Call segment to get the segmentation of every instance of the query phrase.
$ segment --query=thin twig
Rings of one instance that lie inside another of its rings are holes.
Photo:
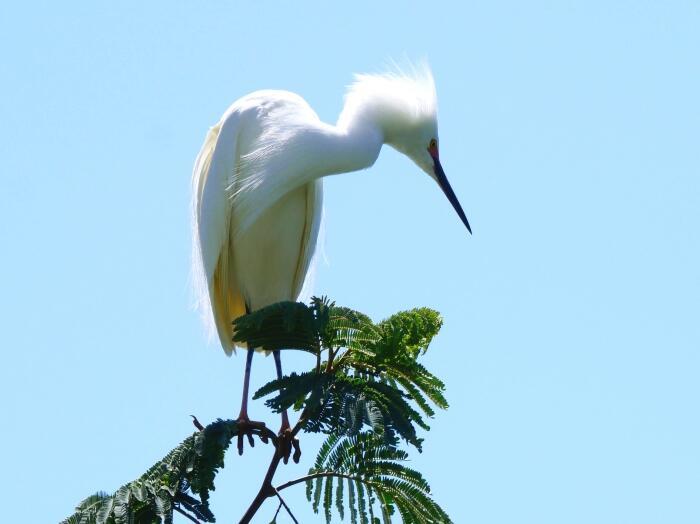
[[[177,506],[173,506],[174,510],[180,513],[190,520],[196,524],[201,524],[199,520],[196,519],[178,507]]]
[[[286,503],[281,496],[278,491],[274,487],[275,494],[276,494],[280,501],[281,505],[283,505],[295,524],[299,524],[297,520]]]
[[[273,517],[272,522],[273,523],[275,522],[281,508],[282,508],[282,504],[280,503]]]
[[[197,418],[196,416],[192,415],[189,416],[192,417],[193,421],[192,421],[194,426],[200,431],[204,431],[204,427]]]
[[[325,373],[329,373],[332,371],[332,367],[333,361],[337,353],[336,351],[334,354],[333,348],[329,347],[328,361],[325,368]]]
[[[362,480],[350,475],[334,472],[319,472],[295,479],[284,483],[277,487],[275,491],[280,491],[296,484],[317,478],[322,477],[336,477],[343,478],[351,480]]]

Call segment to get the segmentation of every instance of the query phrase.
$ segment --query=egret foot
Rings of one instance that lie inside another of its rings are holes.
[[[301,452],[299,439],[293,435],[291,428],[289,426],[285,427],[283,426],[278,434],[279,452],[282,457],[284,464],[287,464],[291,455],[293,461],[298,464],[301,456]],[[292,448],[295,450],[292,456]]]
[[[254,435],[258,435],[263,443],[267,444],[269,440],[266,433],[267,429],[264,422],[250,420],[247,415],[242,415],[235,421],[238,425],[237,447],[239,455],[243,455],[243,440],[244,436],[247,437],[250,446],[254,448]]]
[[[299,440],[293,435],[286,408],[281,414],[282,425],[278,433],[278,451],[282,457],[284,464],[287,464],[293,447],[295,451],[292,458],[295,463],[298,463],[301,455]],[[282,379],[281,355],[279,350],[273,352],[278,380]]]

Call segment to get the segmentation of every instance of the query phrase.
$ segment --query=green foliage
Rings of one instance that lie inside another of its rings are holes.
[[[281,453],[299,431],[325,433],[327,437],[308,476],[272,488],[271,474],[261,489],[253,515],[265,498],[306,480],[308,498],[315,512],[322,512],[328,524],[336,512],[342,520],[347,516],[352,524],[388,524],[398,515],[405,524],[446,523],[451,520],[432,498],[429,486],[421,474],[405,465],[409,453],[400,447],[402,441],[421,451],[420,430],[430,430],[426,420],[434,416],[435,408],[448,408],[444,384],[418,361],[442,326],[440,315],[434,310],[423,308],[400,312],[378,323],[361,313],[335,304],[325,298],[314,298],[309,305],[285,301],[259,310],[234,321],[234,340],[268,351],[296,349],[316,355],[316,365],[309,371],[291,374],[266,384],[255,393],[254,398],[268,397],[264,403],[275,412],[291,409],[302,412],[291,433],[276,437],[263,426],[241,428],[241,434],[256,434],[265,440],[271,438],[275,447],[272,475],[282,457]],[[64,524],[172,524],[174,512],[180,512],[194,522],[216,522],[209,506],[209,495],[232,438],[240,434],[236,421],[218,420],[186,439],[138,479],[121,487],[112,495],[99,492],[82,501]],[[280,504],[273,518],[275,523],[281,508]]]
[[[316,353],[318,349],[317,330],[315,324],[315,318],[310,307],[302,303],[292,302],[287,301],[274,304],[238,318],[235,323],[234,341],[247,343],[257,348],[262,348],[268,351],[283,349],[294,349]]]
[[[391,521],[391,516],[398,512],[404,524],[441,523],[451,522],[449,516],[435,503],[430,494],[430,487],[420,473],[401,464],[409,457],[405,451],[386,445],[377,434],[364,432],[349,436],[331,435],[324,443],[311,470],[307,482],[307,498],[313,502],[313,508],[316,513],[322,503],[327,524],[332,521],[333,498],[342,520],[345,508],[349,509],[351,524],[381,521],[375,515],[375,508],[385,523]],[[344,496],[344,485],[349,493],[346,507]],[[338,484],[333,497],[333,481]]]
[[[308,372],[290,375],[270,382],[257,391],[254,398],[272,395],[265,404],[276,412],[291,408],[300,411],[303,429],[308,432],[321,432],[328,435],[307,481],[307,497],[316,513],[322,508],[327,523],[331,522],[334,505],[342,520],[348,508],[351,524],[381,522],[390,522],[397,511],[404,523],[450,522],[449,518],[433,500],[427,483],[419,473],[404,466],[407,453],[398,448],[399,437],[420,450],[422,439],[417,436],[417,427],[429,430],[425,419],[434,416],[433,406],[448,408],[443,382],[417,362],[441,327],[442,319],[436,311],[424,307],[400,312],[375,325],[367,316],[347,308],[337,307],[326,299],[314,299],[310,308],[293,310],[298,324],[306,326],[307,347],[316,347],[317,366]],[[256,324],[267,328],[284,325],[283,318],[294,316],[283,303],[257,311]],[[279,342],[277,348],[283,348],[284,331],[266,334]],[[245,335],[250,340],[261,340],[247,322]]]
[[[254,399],[277,393],[266,401],[266,405],[277,412],[291,408],[304,411],[305,431],[331,434],[342,430],[351,435],[366,426],[384,437],[385,442],[395,445],[399,436],[420,450],[422,440],[417,435],[416,427],[430,429],[423,416],[431,417],[435,414],[430,402],[442,408],[448,407],[444,394],[444,384],[417,362],[441,327],[442,321],[436,310],[421,308],[398,313],[375,325],[367,316],[348,308],[337,307],[326,299],[313,299],[311,306],[302,308],[294,303],[279,303],[237,320],[235,340],[275,340],[275,345],[262,346],[268,349],[281,348],[289,326],[304,326],[305,348],[314,348],[318,359],[316,368],[306,373],[293,374],[268,383],[257,391]],[[265,335],[255,329],[265,330]]]
[[[61,524],[141,524],[172,523],[174,508],[204,522],[215,522],[214,516],[209,508],[209,492],[214,490],[214,479],[219,469],[224,466],[224,455],[232,438],[238,434],[236,421],[218,420],[185,440],[136,480],[119,488],[112,496],[100,491],[82,501],[76,508],[76,512]]]

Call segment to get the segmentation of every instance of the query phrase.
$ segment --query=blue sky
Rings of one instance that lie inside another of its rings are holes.
[[[451,408],[437,415],[423,452],[412,463],[428,476],[436,497],[457,523],[687,523],[700,521],[700,424],[696,413],[700,391],[700,146],[700,8],[698,2],[206,2],[13,2],[0,6],[0,241],[0,323],[2,330],[3,491],[12,498],[2,511],[6,522],[55,522],[68,515],[79,500],[98,489],[109,491],[136,477],[191,432],[190,412],[205,421],[237,415],[243,358],[227,359],[217,345],[206,343],[189,291],[189,183],[192,164],[207,130],[235,98],[259,88],[285,88],[303,95],[325,121],[335,121],[353,72],[381,71],[389,58],[429,58],[436,79],[440,108],[441,159],[475,231],[471,238],[437,186],[406,159],[386,147],[372,170],[326,179],[326,264],[321,264],[315,290],[378,318],[422,304],[442,311],[446,325],[426,356],[426,364],[446,381]],[[220,522],[236,522],[257,489],[270,452],[257,447],[240,458],[231,453],[212,502]],[[319,440],[305,437],[303,465],[279,470],[280,482],[307,471]],[[301,522],[320,522],[304,499],[302,487],[286,495]],[[264,384],[275,372],[271,358],[254,360],[254,387]],[[286,356],[286,368],[303,369],[311,364],[305,356]],[[271,504],[261,511],[259,522],[268,522],[276,508]],[[251,414],[263,416],[264,407],[256,402]]]

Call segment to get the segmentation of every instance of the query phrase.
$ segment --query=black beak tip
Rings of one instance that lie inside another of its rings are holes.
[[[472,235],[472,231],[469,222],[457,198],[446,177],[443,169],[438,159],[434,157],[435,165],[435,170],[436,180],[466,227],[470,235]]]

